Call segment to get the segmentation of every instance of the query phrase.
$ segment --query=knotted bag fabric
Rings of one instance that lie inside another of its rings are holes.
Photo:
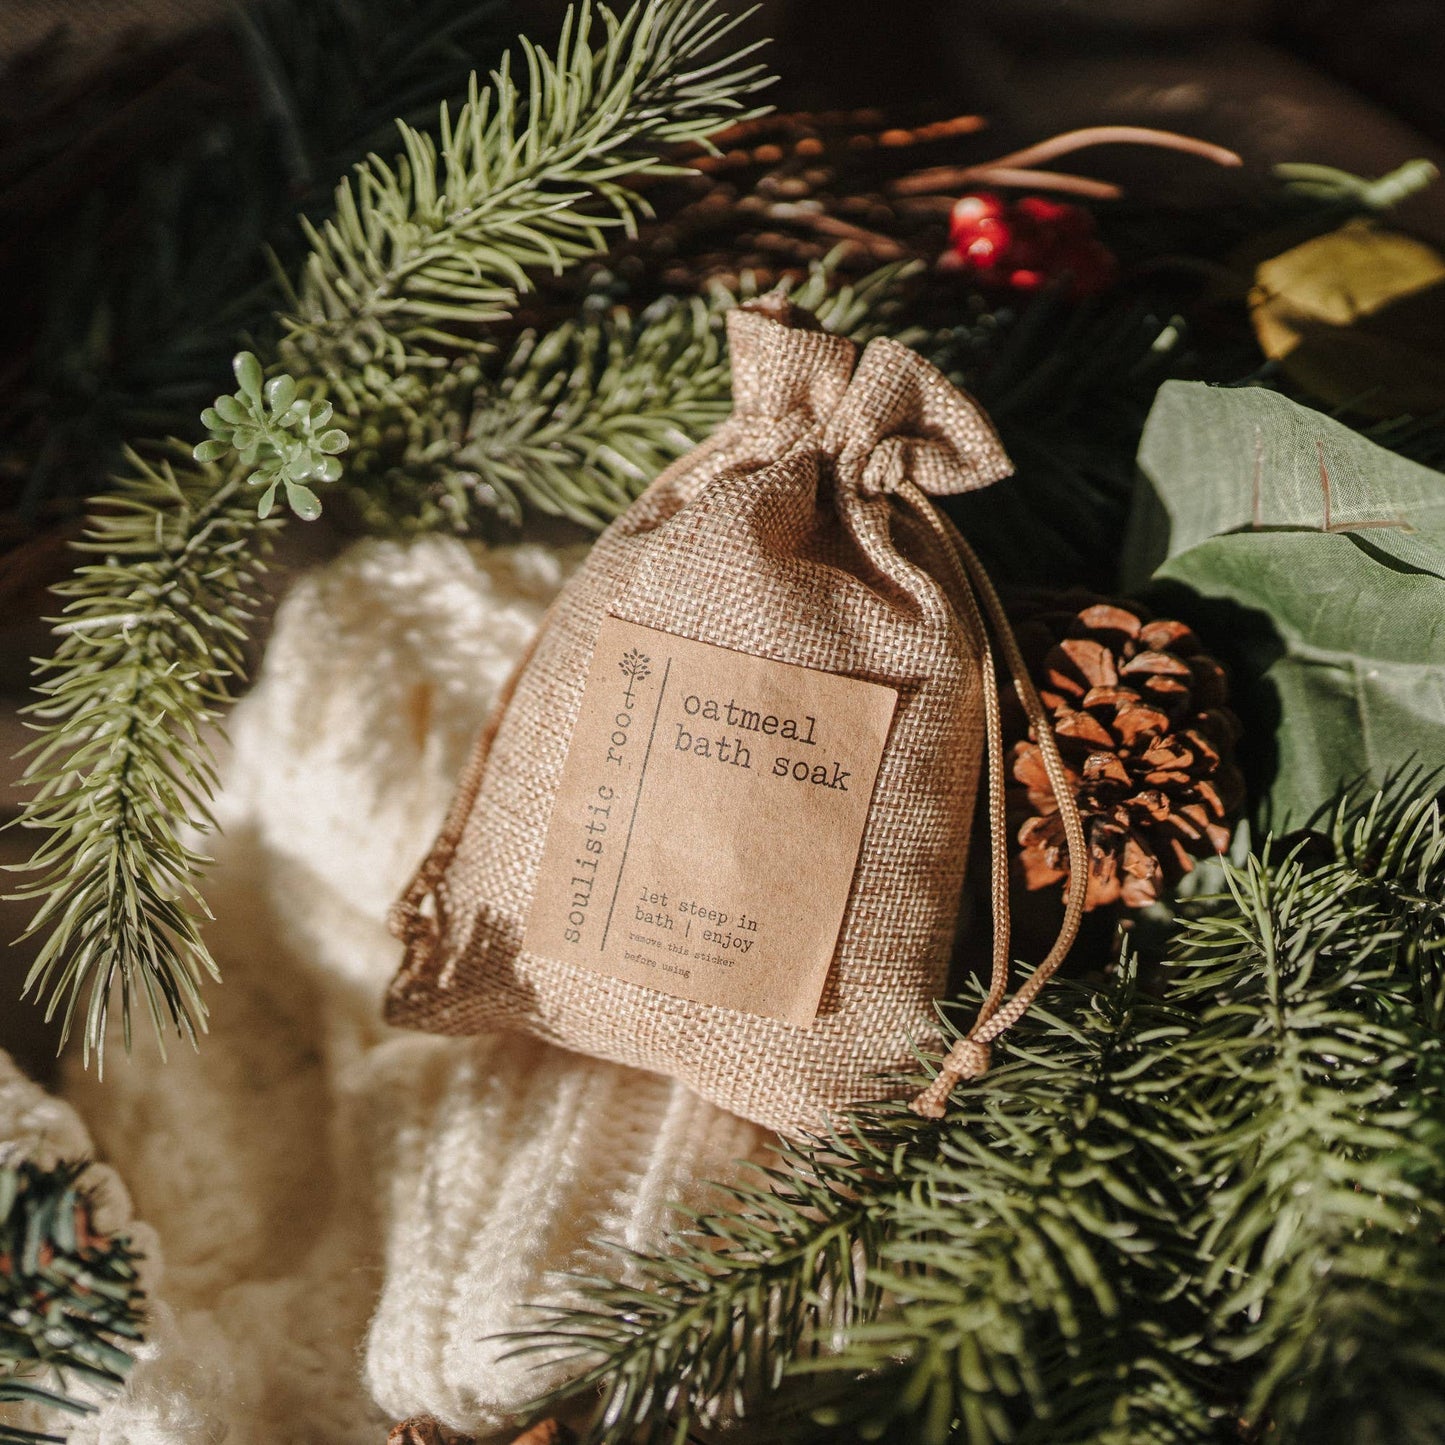
[[[604,534],[556,602],[475,751],[439,839],[392,915],[407,956],[386,1002],[390,1023],[454,1035],[518,1029],[571,1049],[671,1075],[733,1112],[791,1134],[882,1090],[882,1079],[940,1041],[935,1006],[948,968],[987,728],[997,735],[992,657],[969,552],[923,497],[986,487],[1011,469],[987,417],[925,360],[886,338],[859,352],[849,341],[746,307],[729,316],[735,411],[711,439],[665,472]],[[1007,930],[997,939],[991,1002],[921,1108],[936,1113],[953,1081],[984,1070],[1007,974]],[[995,809],[995,861],[1004,843]]]

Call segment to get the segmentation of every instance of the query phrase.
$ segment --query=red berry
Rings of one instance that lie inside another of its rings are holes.
[[[972,193],[964,196],[955,202],[951,214],[951,226],[970,225],[985,219],[996,219],[1003,215],[1005,209],[1000,197],[991,193]]]
[[[1067,276],[1070,294],[1075,300],[1108,288],[1117,269],[1114,257],[1096,237],[1093,214],[1077,206],[1039,196],[1024,197],[1007,206],[995,194],[984,192],[962,196],[952,208],[949,225],[950,247],[938,261],[941,270],[967,273],[978,286],[1004,286],[1017,291],[1032,292]]]

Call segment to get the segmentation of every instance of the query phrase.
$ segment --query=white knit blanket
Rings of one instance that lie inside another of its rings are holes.
[[[379,1022],[380,999],[400,954],[382,925],[386,909],[431,841],[476,730],[563,576],[564,562],[540,547],[476,554],[456,540],[427,539],[408,545],[368,542],[298,584],[282,607],[258,685],[234,713],[215,868],[206,891],[217,917],[209,935],[225,984],[209,989],[212,1028],[197,1054],[173,1044],[167,1064],[146,1043],[127,1061],[115,1040],[102,1082],[72,1069],[66,1091],[158,1234],[165,1265],[148,1345],[128,1391],[71,1434],[77,1445],[360,1445],[381,1442],[391,1421],[424,1411],[473,1434],[506,1429],[517,1406],[559,1375],[556,1364],[507,1359],[499,1333],[529,1325],[527,1305],[565,1298],[564,1272],[616,1273],[622,1266],[608,1241],[646,1250],[660,1245],[670,1209],[766,1146],[760,1131],[699,1101],[675,1083],[509,1036],[456,1041],[389,1030]]]

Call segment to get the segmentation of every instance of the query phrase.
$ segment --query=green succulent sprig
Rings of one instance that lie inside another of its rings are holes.
[[[287,504],[298,517],[310,521],[321,515],[321,501],[308,484],[337,482],[343,473],[339,456],[350,445],[346,431],[328,425],[334,416],[330,403],[300,397],[296,381],[284,372],[266,381],[260,362],[252,352],[241,352],[234,358],[233,369],[239,385],[238,392],[219,396],[214,405],[202,412],[201,419],[211,436],[194,448],[194,458],[201,463],[215,463],[234,450],[249,473],[247,485],[264,488],[257,510],[262,519],[270,515],[279,488],[284,487]]]

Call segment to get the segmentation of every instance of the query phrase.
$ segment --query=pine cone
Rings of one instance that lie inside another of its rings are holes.
[[[1151,618],[1141,606],[1079,593],[1025,595],[1009,604],[1021,647],[1054,728],[1085,827],[1089,862],[1088,909],[1120,902],[1131,909],[1146,906],[1193,868],[1195,859],[1225,849],[1232,820],[1243,799],[1242,777],[1232,758],[1240,724],[1226,705],[1227,683],[1222,665],[1204,653],[1191,629],[1177,621]],[[1011,814],[1025,818],[1017,834],[1025,886],[1034,891],[1068,880],[1067,850],[1061,821],[1036,742],[1025,739],[1022,716],[1013,711]]]

